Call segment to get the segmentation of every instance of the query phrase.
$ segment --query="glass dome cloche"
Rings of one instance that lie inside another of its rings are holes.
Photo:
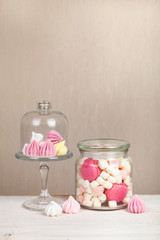
[[[25,160],[35,160],[42,161],[43,159],[46,161],[58,160],[62,160],[71,157],[72,153],[68,149],[68,121],[66,117],[63,113],[56,111],[52,111],[51,105],[49,101],[40,101],[37,107],[37,111],[33,111],[25,113],[21,120],[21,127],[20,148],[20,152],[16,153],[16,157]]]
[[[56,111],[52,111],[51,105],[49,101],[40,101],[37,106],[37,110],[25,113],[21,120],[20,146],[20,150],[15,154],[16,158],[23,160],[40,162],[40,170],[42,186],[41,193],[39,197],[35,199],[28,200],[23,204],[27,209],[34,210],[43,210],[53,199],[48,192],[47,188],[47,184],[49,168],[49,162],[54,161],[66,160],[74,155],[69,151],[68,144],[68,121],[66,117],[63,113]]]

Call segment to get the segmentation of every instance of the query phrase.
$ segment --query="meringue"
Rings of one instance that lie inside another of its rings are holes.
[[[66,154],[68,150],[66,146],[65,145],[65,141],[62,141],[54,145],[56,148],[56,155],[59,155],[57,156],[61,155],[65,155]]]
[[[40,146],[34,139],[29,145],[28,143],[28,145],[25,149],[25,154],[29,156],[39,156]]]
[[[128,211],[132,213],[143,213],[145,210],[145,204],[143,200],[141,199],[136,195],[135,194],[128,204]]]
[[[30,140],[30,144],[33,140],[37,140],[35,141],[39,143],[43,140],[43,135],[41,133],[37,133],[33,131],[32,132],[32,136]]]
[[[55,156],[56,154],[56,149],[54,145],[49,141],[46,141],[41,147],[40,152],[40,156]]]
[[[22,151],[22,152],[25,156],[26,153],[25,152],[26,147],[30,144],[27,143],[25,144],[24,145]]]
[[[51,201],[47,207],[45,209],[45,213],[48,217],[49,216],[53,217],[58,216],[62,214],[62,209],[60,205],[53,201]]]
[[[60,133],[54,130],[50,131],[47,135],[47,140],[51,141],[54,145],[55,144],[61,142],[63,139],[60,134]]]
[[[64,202],[62,206],[63,213],[64,212],[68,214],[73,214],[77,213],[80,209],[80,204],[71,196],[70,196],[67,201]]]

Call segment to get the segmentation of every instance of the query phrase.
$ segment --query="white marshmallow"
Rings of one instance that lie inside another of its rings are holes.
[[[115,169],[112,171],[112,175],[115,177],[119,175],[120,173],[121,172],[117,169]]]
[[[98,198],[94,201],[94,205],[93,203],[94,207],[101,207],[101,204]]]
[[[125,166],[124,169],[125,171],[126,169],[127,173],[129,173],[130,175],[131,171],[131,165],[129,164]]]
[[[85,179],[80,178],[82,179],[78,180],[77,185],[79,186],[83,184],[84,180]]]
[[[100,177],[101,177],[106,180],[109,176],[109,174],[107,172],[103,171],[102,171],[100,175]]]
[[[124,158],[120,160],[119,163],[119,167],[122,168],[123,168],[129,164],[128,158]]]
[[[121,182],[122,184],[122,176],[120,175],[119,174],[116,178],[116,183],[120,184]]]
[[[125,184],[129,186],[131,184],[131,180],[130,176],[127,176],[127,177],[124,181]]]
[[[94,188],[100,185],[99,184],[97,181],[92,181],[91,183],[91,187]]]
[[[117,206],[117,202],[115,201],[108,201],[108,204],[109,208],[116,208]]]
[[[99,166],[102,170],[106,168],[107,168],[108,164],[107,160],[101,159],[99,161]]]
[[[105,202],[106,200],[106,195],[105,194],[101,194],[103,195],[99,196],[99,199],[101,203]]]
[[[112,188],[112,183],[108,181],[105,181],[105,183],[103,185],[104,188],[108,189]]]
[[[87,189],[89,186],[89,182],[90,181],[86,180],[81,184]]]
[[[113,176],[109,176],[108,181],[112,183],[116,183],[116,178],[112,177]]]
[[[103,185],[105,181],[102,177],[98,177],[96,181],[101,185]]]
[[[91,194],[85,193],[84,196],[84,200],[87,200],[85,201],[91,200],[92,196]]]
[[[106,169],[109,174],[113,174],[111,173],[116,169],[112,166],[108,166]]]
[[[80,189],[81,188],[76,188],[76,195],[81,195],[82,193]]]
[[[92,206],[93,205],[92,201],[88,200],[84,200],[83,203],[83,205],[88,206]]]
[[[92,193],[92,189],[90,185],[87,189],[86,187],[86,192],[88,193]]]
[[[121,201],[126,204],[128,204],[130,200],[130,198],[128,197],[125,198]]]

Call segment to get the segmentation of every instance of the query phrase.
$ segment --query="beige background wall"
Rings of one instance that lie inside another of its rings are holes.
[[[74,164],[78,154],[76,144],[78,140],[89,138],[107,137],[125,139],[131,142],[130,154],[134,161],[134,188],[136,193],[160,193],[160,183],[159,179],[160,159],[159,155],[160,137],[160,0],[109,0],[26,0],[0,0],[0,194],[12,195],[21,194],[38,194],[40,190],[40,183],[38,167],[38,163],[29,163],[15,159],[14,154],[19,149],[20,119],[25,112],[34,109],[38,100],[49,99],[53,104],[54,109],[62,111],[68,116],[70,127],[69,138],[71,149],[74,153],[74,157],[69,161],[50,164],[49,189],[52,194],[74,194]]]

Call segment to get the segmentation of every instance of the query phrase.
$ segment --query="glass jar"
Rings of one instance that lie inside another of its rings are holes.
[[[124,208],[126,207],[132,196],[131,164],[131,159],[128,155],[128,152],[130,145],[129,143],[123,140],[111,139],[93,139],[89,140],[85,140],[81,141],[77,144],[80,152],[80,156],[76,163],[76,199],[80,202],[81,206],[89,209],[104,210],[112,210]]]

